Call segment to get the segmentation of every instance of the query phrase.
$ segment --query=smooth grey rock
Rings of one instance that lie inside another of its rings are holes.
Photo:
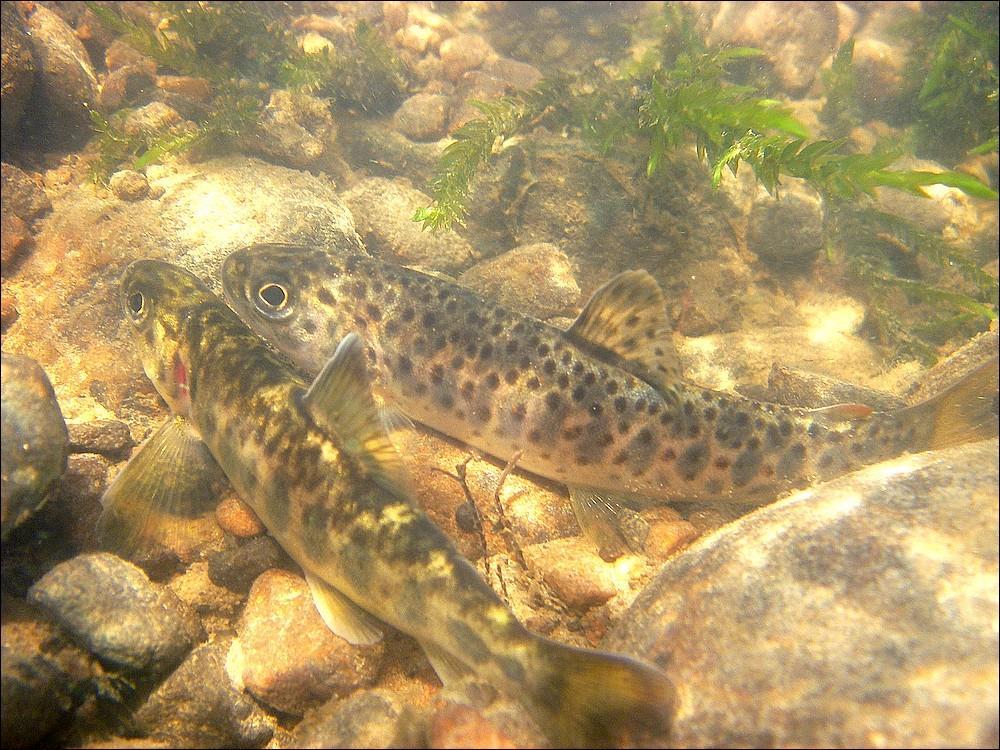
[[[417,265],[433,270],[449,271],[469,264],[477,258],[478,254],[467,241],[450,229],[434,233],[422,231],[421,225],[411,220],[415,211],[430,204],[430,197],[413,187],[406,179],[391,180],[374,177],[362,180],[340,196],[351,210],[359,232],[369,250],[382,258],[405,265]]]
[[[2,645],[0,649],[0,666],[3,699],[0,703],[0,726],[4,747],[16,748],[37,746],[51,732],[64,723],[86,695],[86,686],[93,673],[91,658],[71,643],[48,621],[22,601],[5,597],[3,603]]]
[[[169,589],[154,583],[136,566],[108,553],[79,555],[58,565],[41,578],[29,591],[29,601],[39,606],[89,650],[111,668],[140,672],[151,678],[163,675],[175,666],[204,634],[195,615]]]
[[[474,266],[458,277],[460,283],[504,305],[528,315],[544,319],[559,315],[573,315],[580,297],[580,289],[574,276],[572,265],[565,254],[551,243],[535,243],[518,247]]]
[[[666,670],[679,690],[671,746],[849,747],[918,746],[996,746],[998,699],[998,443],[996,439],[934,452],[904,456],[792,495],[727,525],[669,561],[621,619],[602,645],[651,660]]]
[[[33,86],[35,67],[30,48],[30,41],[24,28],[23,19],[13,2],[3,2],[0,8],[2,19],[0,27],[0,109],[2,116],[2,136],[4,147],[15,140],[14,135],[23,114]]]
[[[35,2],[24,15],[36,68],[35,84],[28,110],[25,115],[25,125],[30,125],[33,137],[50,149],[55,145],[69,147],[80,145],[90,138],[88,104],[94,102],[97,90],[97,79],[86,49],[70,27],[53,11]]]
[[[450,98],[440,94],[418,93],[403,102],[393,116],[393,124],[400,133],[415,141],[435,141],[446,135],[450,105]]]
[[[401,712],[397,701],[390,691],[362,689],[343,699],[330,701],[307,713],[294,732],[294,747],[307,748],[352,747],[387,748],[396,746],[397,725]]]
[[[49,487],[66,469],[68,434],[54,391],[45,373],[37,363],[26,357],[3,354],[0,366],[0,427],[2,434],[0,445],[0,533],[5,542],[11,530],[35,513],[46,500]]]
[[[235,685],[226,671],[226,660],[233,638],[227,637],[200,646],[194,649],[181,664],[151,695],[135,716],[138,726],[153,739],[166,742],[172,747],[261,747],[271,739],[273,728],[266,715],[243,690],[241,686]]]
[[[824,246],[822,203],[819,194],[802,180],[787,177],[782,183],[780,197],[776,198],[759,189],[748,216],[747,247],[768,264],[771,269],[778,272],[797,271],[805,272]]]
[[[3,163],[0,167],[0,186],[2,190],[4,207],[10,209],[20,218],[29,224],[53,208],[41,185],[41,180],[36,176],[32,176],[12,164]]]
[[[285,165],[301,168],[307,167],[321,158],[336,139],[337,129],[328,105],[322,100],[305,93],[280,90],[273,92],[253,135],[245,139],[245,146],[253,152]]]
[[[891,411],[905,407],[906,402],[893,394],[854,384],[829,376],[776,364],[773,364],[768,377],[768,385],[763,394],[763,401],[807,408],[817,408],[841,404],[863,404],[879,411]]]
[[[70,451],[74,453],[94,453],[120,459],[127,457],[131,448],[135,446],[135,442],[132,437],[127,424],[117,420],[95,420],[89,422],[68,424]]]
[[[251,539],[240,546],[219,551],[210,557],[208,563],[208,575],[212,582],[233,591],[244,594],[248,593],[255,579],[267,569],[288,565],[290,560],[274,539],[266,534]]]

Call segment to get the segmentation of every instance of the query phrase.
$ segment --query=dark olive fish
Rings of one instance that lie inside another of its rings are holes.
[[[398,457],[382,427],[367,382],[363,343],[355,333],[345,337],[312,385],[300,379],[291,364],[272,350],[190,273],[160,261],[140,261],[128,267],[121,284],[121,303],[139,349],[144,369],[175,415],[137,454],[108,491],[102,530],[112,544],[128,544],[135,520],[149,515],[140,507],[154,499],[167,505],[189,490],[202,465],[216,461],[242,498],[251,505],[274,537],[305,572],[318,608],[331,629],[355,643],[376,641],[381,620],[417,638],[443,680],[470,672],[523,701],[552,739],[563,744],[601,745],[620,741],[623,733],[663,736],[671,709],[672,687],[662,672],[628,658],[566,646],[528,632],[445,536],[410,500],[400,478]]]
[[[237,251],[226,260],[222,272],[225,298],[248,324],[308,372],[317,373],[342,335],[355,330],[364,336],[378,387],[412,418],[504,460],[520,454],[518,467],[567,484],[581,526],[603,544],[641,546],[643,529],[617,498],[680,500],[747,499],[776,496],[780,491],[837,475],[901,453],[996,434],[996,359],[933,401],[887,415],[849,406],[812,411],[765,403],[700,387],[682,378],[670,338],[662,293],[650,274],[634,270],[621,274],[596,291],[570,329],[564,331],[500,306],[450,281],[379,261],[354,250],[338,253],[297,246],[263,244]]]

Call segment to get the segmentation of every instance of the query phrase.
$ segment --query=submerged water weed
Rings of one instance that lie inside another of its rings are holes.
[[[870,318],[879,337],[903,356],[934,360],[936,347],[951,335],[981,329],[996,313],[997,282],[973,262],[970,253],[932,236],[905,221],[875,209],[871,200],[878,188],[889,188],[924,197],[928,185],[947,185],[974,197],[995,200],[998,193],[965,172],[891,169],[905,153],[898,144],[869,153],[853,153],[846,135],[863,118],[854,94],[853,43],[842,45],[824,79],[827,101],[821,117],[835,137],[814,139],[783,103],[763,96],[755,86],[732,82],[734,68],[758,58],[763,52],[746,47],[709,47],[699,35],[692,14],[677,4],[667,3],[658,39],[641,59],[564,78],[554,85],[552,79],[542,82],[535,90],[476,105],[485,115],[462,126],[442,156],[431,185],[434,202],[413,216],[427,228],[438,229],[465,220],[474,176],[513,138],[540,124],[552,129],[571,129],[604,153],[620,145],[622,159],[644,158],[647,177],[657,172],[667,154],[692,143],[700,160],[708,162],[713,186],[746,163],[767,192],[778,195],[782,177],[802,178],[823,196],[832,218],[823,226],[831,258],[839,258],[870,305]],[[892,312],[898,297],[933,307],[918,319]],[[932,282],[921,278],[921,267],[957,272],[964,286],[956,286],[946,272]],[[901,249],[921,262],[905,268],[891,257]]]
[[[89,2],[89,6],[104,25],[120,34],[123,40],[162,67],[181,74],[207,79],[214,94],[195,130],[179,134],[167,128],[126,135],[119,125],[122,113],[92,113],[100,154],[94,175],[103,181],[114,168],[132,159],[131,166],[137,169],[198,144],[208,147],[232,146],[254,131],[273,85],[301,89],[330,99],[333,106],[378,112],[394,104],[406,85],[405,70],[376,32],[361,22],[357,25],[353,39],[338,52],[305,53],[299,46],[281,4],[213,2],[160,2],[152,4],[164,16],[159,25],[140,15],[130,15],[116,7]]]
[[[898,33],[911,41],[900,102],[904,115],[913,124],[916,152],[949,163],[960,161],[968,152],[981,153],[996,152],[998,147],[998,68],[1000,64],[1000,20],[997,4],[992,2],[945,3],[917,15],[898,29]]]

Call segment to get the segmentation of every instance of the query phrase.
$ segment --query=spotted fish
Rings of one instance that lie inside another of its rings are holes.
[[[247,323],[308,372],[318,372],[335,343],[350,330],[363,334],[378,388],[413,419],[504,460],[520,454],[518,467],[567,484],[580,525],[605,548],[641,547],[645,530],[639,517],[627,509],[625,498],[701,500],[772,497],[784,490],[905,452],[996,433],[997,363],[995,359],[949,391],[927,403],[892,414],[873,414],[869,408],[844,406],[812,411],[765,403],[700,387],[683,379],[672,344],[661,290],[648,272],[623,272],[595,292],[569,330],[561,330],[496,304],[453,282],[383,262],[355,250],[337,253],[297,246],[266,244],[239,250],[228,257],[222,271],[225,298]]]
[[[333,631],[358,644],[376,641],[385,622],[417,638],[444,681],[470,672],[523,701],[556,743],[600,746],[621,740],[620,732],[663,736],[671,708],[672,688],[666,677],[654,668],[625,657],[565,646],[527,631],[438,528],[408,498],[397,455],[383,428],[367,382],[365,349],[358,334],[347,335],[311,385],[300,378],[291,364],[274,352],[198,280],[184,270],[160,261],[137,261],[126,270],[121,285],[121,304],[139,349],[143,367],[175,416],[145,444],[109,489],[100,529],[110,545],[127,545],[150,497],[169,506],[176,495],[187,493],[202,464],[215,462],[281,545],[303,569],[321,614]]]

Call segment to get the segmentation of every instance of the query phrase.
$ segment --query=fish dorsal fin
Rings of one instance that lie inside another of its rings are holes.
[[[303,399],[305,409],[319,427],[337,436],[340,441],[338,447],[359,460],[375,479],[395,488],[402,487],[402,462],[385,428],[380,411],[374,401],[369,383],[362,339],[355,333],[351,333],[342,340],[334,353],[307,391]]]
[[[573,341],[611,352],[623,361],[624,367],[654,384],[668,384],[677,380],[681,375],[679,359],[672,341],[662,291],[653,277],[645,271],[634,270],[621,273],[596,290],[566,334]]]
[[[145,441],[106,490],[101,499],[103,511],[98,522],[98,539],[101,547],[131,559],[150,554],[158,547],[171,548],[171,538],[185,536],[185,524],[213,510],[224,476],[204,443],[183,417],[173,416]]]
[[[335,634],[354,645],[371,645],[381,640],[383,635],[377,619],[361,608],[339,591],[311,573],[306,572],[305,576],[318,612],[329,629]]]

